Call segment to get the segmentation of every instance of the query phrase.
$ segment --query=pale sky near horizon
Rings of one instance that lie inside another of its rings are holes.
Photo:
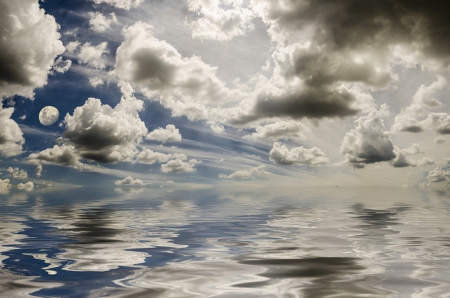
[[[191,0],[169,1],[143,0],[22,0],[18,1],[0,0],[0,94],[2,101],[0,112],[0,192],[7,193],[11,190],[30,191],[50,185],[104,185],[112,187],[155,187],[175,185],[230,185],[286,187],[293,186],[395,186],[446,189],[450,182],[450,109],[449,104],[450,24],[443,1],[382,0],[378,1],[344,0],[340,1],[320,0]],[[39,122],[39,111],[46,106],[56,106],[60,115],[56,124],[45,126]]]

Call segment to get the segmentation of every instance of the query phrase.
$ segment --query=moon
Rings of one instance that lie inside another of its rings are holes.
[[[48,126],[53,124],[57,121],[59,117],[59,113],[58,109],[52,106],[47,106],[43,108],[42,108],[39,114],[39,120],[42,125]]]

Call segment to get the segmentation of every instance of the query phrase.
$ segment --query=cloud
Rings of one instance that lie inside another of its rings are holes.
[[[104,3],[106,3],[115,7],[123,9],[128,10],[135,7],[139,6],[144,0],[91,0],[97,4]]]
[[[213,121],[208,121],[208,124],[210,124],[210,128],[214,133],[219,134],[223,133],[225,130],[224,126],[217,123]]]
[[[422,121],[424,126],[430,129],[436,130],[436,132],[443,135],[447,135],[450,134],[450,115],[446,113],[430,113],[426,119]]]
[[[7,172],[11,174],[13,178],[21,179],[25,179],[28,178],[28,175],[26,171],[17,167],[15,168],[9,167],[7,170]]]
[[[199,18],[192,22],[188,23],[193,30],[192,35],[194,38],[218,40],[219,41],[228,41],[237,36],[243,35],[254,28],[252,21],[254,14],[249,8],[243,7],[243,1],[237,0],[227,1],[229,0],[188,0],[188,10],[198,13]],[[228,9],[224,9],[223,6],[228,6]]]
[[[446,142],[446,138],[442,136],[439,136],[435,138],[434,141],[436,144],[445,144]]]
[[[270,160],[278,164],[283,165],[303,165],[301,164],[310,165],[314,165],[326,164],[330,161],[326,156],[326,154],[319,149],[315,147],[308,149],[302,147],[296,147],[289,149],[284,145],[279,142],[275,142],[270,152]]]
[[[79,51],[78,56],[79,62],[87,65],[90,67],[97,69],[104,69],[106,66],[104,60],[103,54],[108,53],[107,46],[107,42],[100,43],[96,46],[91,46],[91,42],[85,42],[81,47]]]
[[[176,173],[187,172],[191,172],[195,171],[195,170],[194,166],[199,162],[195,159],[191,159],[187,162],[184,162],[179,158],[171,160],[165,164],[161,164],[161,171],[164,173]]]
[[[160,152],[156,152],[150,149],[145,149],[145,150],[139,153],[136,158],[136,162],[146,164],[153,164],[157,162],[162,163],[162,162],[166,162],[171,159],[173,158],[177,159],[186,160],[187,156],[183,154],[177,154],[179,153],[171,154],[165,154]]]
[[[397,156],[391,161],[391,165],[396,168],[408,167],[423,166],[430,165],[434,164],[434,160],[428,157],[422,157],[416,161],[408,160],[407,156],[411,155],[424,154],[423,150],[418,143],[413,143],[410,148],[400,149],[394,145],[394,152]]]
[[[79,160],[79,156],[75,149],[73,145],[62,144],[64,145],[55,145],[51,148],[48,148],[38,153],[33,153],[28,156],[29,162],[37,165],[36,174],[39,177],[42,171],[42,167],[41,163],[51,163],[68,166],[72,166],[76,168],[82,167]]]
[[[6,108],[2,108],[0,102],[0,155],[6,157],[16,156],[22,153],[22,147],[25,142],[22,131],[18,125],[11,117],[14,111],[14,107]]]
[[[368,3],[351,0],[335,1],[319,0],[311,2],[282,0],[280,1],[261,0],[253,2],[256,10],[262,18],[264,22],[270,26],[269,31],[273,39],[298,37],[300,32],[309,33],[315,43],[319,44],[327,50],[341,51],[349,49],[353,50],[366,47],[370,47],[380,52],[390,50],[395,50],[394,46],[404,47],[412,52],[418,52],[438,59],[444,64],[449,63],[450,43],[446,38],[450,33],[450,26],[445,11],[445,3],[437,1],[432,4],[424,2],[412,2],[408,0],[380,1],[372,1]]]
[[[282,139],[294,139],[301,140],[305,139],[303,132],[311,130],[306,126],[300,122],[291,120],[286,121],[278,121],[274,123],[262,126],[257,126],[255,132],[248,136],[244,136],[244,138],[251,139],[269,139],[275,141]]]
[[[388,108],[386,105],[382,105],[379,111],[374,110],[367,115],[361,117],[354,122],[355,128],[349,132],[346,133],[340,149],[341,153],[345,155],[346,162],[355,168],[362,168],[367,164],[393,160],[396,156],[392,142],[389,133],[385,130],[385,126],[382,117],[388,116]]]
[[[111,13],[108,19],[108,17],[98,12],[89,12],[88,14],[90,17],[89,23],[92,30],[99,33],[103,32],[110,29],[112,24],[118,23],[115,13]]]
[[[167,125],[165,129],[161,127],[149,133],[146,137],[147,138],[145,139],[158,141],[163,143],[168,142],[181,142],[182,137],[179,131],[174,125],[170,124],[168,125]]]
[[[64,140],[74,147],[81,158],[102,163],[111,163],[121,161],[130,161],[137,153],[136,147],[147,133],[147,129],[145,125],[139,117],[138,112],[142,110],[143,106],[143,102],[132,97],[124,96],[115,108],[101,103],[100,99],[89,98],[83,106],[78,107],[74,110],[73,115],[67,114],[65,118],[66,130],[63,136]]]
[[[159,40],[153,36],[152,27],[143,23],[139,22],[124,30],[125,40],[117,50],[115,71],[120,79],[132,83],[141,88],[142,92],[150,99],[159,99],[164,106],[171,109],[174,116],[184,115],[191,119],[207,119],[209,112],[205,104],[217,105],[232,97],[235,93],[231,92],[216,76],[216,68],[204,63],[198,56],[182,57],[178,51],[165,41]]]
[[[64,61],[62,57],[57,57],[59,58],[55,61],[53,66],[52,69],[53,72],[62,73],[66,73],[64,72],[68,71],[72,64],[72,61],[68,59]]]
[[[18,189],[28,191],[32,191],[34,189],[34,185],[33,182],[29,181],[30,182],[23,183],[19,183],[17,186]]]
[[[443,170],[441,166],[437,166],[437,167],[429,172],[427,176],[427,181],[419,186],[424,187],[429,187],[433,185],[449,186],[450,182],[450,171]]]
[[[267,175],[271,173],[264,170],[265,166],[266,165],[260,165],[260,166],[249,168],[251,169],[236,171],[229,175],[223,174],[219,174],[219,177],[225,179],[246,179],[250,178],[259,177],[263,175]]]
[[[0,194],[5,194],[9,193],[9,191],[12,185],[10,184],[10,180],[8,179],[3,179],[5,180],[0,179]]]
[[[445,78],[441,76],[437,76],[436,81],[427,86],[423,85],[422,84],[414,96],[411,105],[402,109],[400,113],[395,117],[395,121],[391,129],[393,131],[401,131],[417,133],[424,131],[426,122],[417,120],[426,118],[431,109],[439,108],[441,104],[433,95],[447,85],[447,82]]]
[[[39,162],[36,166],[35,173],[36,177],[41,177],[43,168],[42,167],[42,166]]]
[[[131,176],[127,176],[125,179],[116,181],[115,182],[116,185],[144,185],[145,183],[141,180],[137,179],[133,179]]]
[[[100,85],[103,85],[105,83],[101,78],[97,77],[91,77],[90,79],[89,77],[89,82],[91,86],[95,88],[96,87]]]
[[[41,87],[47,84],[47,77],[50,72],[55,59],[60,54],[64,52],[64,47],[59,38],[58,25],[52,16],[45,14],[44,10],[39,8],[39,4],[38,0],[28,0],[18,1],[0,0],[0,30],[1,34],[0,43],[0,98],[16,95],[32,98],[34,94],[34,89]]]

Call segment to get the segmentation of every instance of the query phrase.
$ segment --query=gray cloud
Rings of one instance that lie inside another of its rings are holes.
[[[436,81],[427,86],[421,85],[417,92],[416,92],[410,105],[402,109],[400,113],[395,117],[395,121],[390,131],[401,131],[415,133],[423,132],[427,126],[427,120],[423,120],[427,116],[431,109],[439,108],[442,104],[434,97],[435,93],[443,88],[448,84],[443,76],[437,76]],[[417,119],[422,119],[421,121]]]
[[[275,141],[281,139],[305,139],[303,132],[311,130],[309,128],[300,122],[289,120],[291,121],[280,121],[262,126],[255,127],[257,131],[248,136],[243,137],[245,138],[250,139],[270,139]]]
[[[310,1],[286,1],[256,0],[252,2],[255,10],[269,27],[269,34],[278,46],[272,56],[275,63],[273,76],[269,82],[272,86],[260,93],[252,108],[229,123],[240,125],[266,118],[286,116],[293,119],[306,118],[345,117],[354,115],[364,110],[361,105],[361,95],[365,91],[387,88],[391,82],[397,80],[397,76],[393,72],[393,65],[401,63],[411,65],[428,61],[428,65],[435,65],[437,60],[444,66],[450,63],[450,42],[446,42],[446,37],[450,30],[450,23],[444,12],[444,5],[436,0],[432,3],[405,0],[361,2],[356,0],[330,1],[326,0]],[[403,130],[417,132],[422,130],[420,126],[410,125]],[[357,85],[361,92],[357,92],[350,86]],[[443,11],[435,10],[435,5]],[[276,92],[270,91],[275,86]]]
[[[380,111],[372,111],[367,116],[363,116],[354,122],[356,128],[348,132],[347,131],[341,146],[341,153],[344,154],[348,163],[355,168],[363,168],[367,164],[393,160],[396,156],[390,135],[385,129],[384,122],[382,118],[388,115],[387,106],[383,105],[380,109]]]
[[[30,163],[37,165],[37,169],[36,173],[40,175],[42,171],[42,167],[41,163],[52,163],[56,164],[77,167],[75,168],[81,167],[81,163],[79,161],[79,156],[76,151],[74,146],[70,145],[62,144],[64,145],[56,145],[52,148],[48,148],[38,153],[33,153],[29,155],[28,159]]]
[[[268,94],[260,94],[258,97],[254,106],[248,115],[244,115],[230,121],[232,124],[241,125],[264,118],[282,117],[285,116],[295,119],[307,118],[320,119],[327,117],[337,117],[341,118],[357,114],[360,110],[351,106],[356,100],[354,95],[344,88],[340,90],[329,88],[307,88],[295,90],[279,96]]]
[[[309,165],[314,165],[326,164],[330,161],[326,156],[326,154],[319,149],[315,147],[308,149],[302,147],[296,147],[289,149],[284,145],[278,142],[275,142],[270,152],[270,160],[278,164],[283,165],[303,165],[301,164]]]
[[[245,170],[241,170],[234,172],[233,173],[229,175],[223,174],[219,174],[219,177],[225,179],[245,179],[259,177],[270,174],[270,173],[264,170],[265,166],[266,165],[261,165],[259,166],[250,168],[250,169]]]
[[[353,49],[364,46],[370,46],[374,48],[386,47],[393,44],[407,44],[427,54],[443,60],[448,64],[450,55],[450,43],[447,38],[450,33],[450,24],[446,11],[446,3],[436,0],[430,2],[402,0],[386,0],[363,2],[356,0],[330,1],[326,0],[308,1],[278,1],[264,0],[259,10],[266,23],[271,24],[271,33],[292,35],[313,25],[313,35],[316,42],[325,45],[329,48],[337,50]]]
[[[18,1],[0,0],[0,98],[12,96],[16,94],[31,98],[35,88],[44,86],[47,82],[47,78],[56,57],[64,51],[64,47],[59,39],[58,26],[53,17],[46,14],[39,7],[38,0],[28,0]]]
[[[153,164],[157,162],[166,162],[171,159],[177,159],[186,160],[187,156],[183,154],[165,154],[160,152],[156,152],[150,149],[145,149],[138,154],[136,158],[136,162],[146,164]]]

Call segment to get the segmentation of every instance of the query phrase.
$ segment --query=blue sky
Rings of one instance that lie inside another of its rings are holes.
[[[341,186],[380,186],[446,188],[450,178],[449,160],[450,109],[448,105],[450,46],[446,40],[450,25],[439,6],[400,0],[371,3],[365,6],[352,0],[335,3],[327,1],[213,0],[160,1],[140,0],[12,1],[0,0],[1,9],[0,94],[3,106],[0,115],[1,192],[7,192],[14,188],[26,191],[65,185],[104,185],[110,187],[210,186],[221,185],[252,187]],[[39,111],[46,106],[55,106],[61,115],[55,124],[45,127],[39,120]]]

